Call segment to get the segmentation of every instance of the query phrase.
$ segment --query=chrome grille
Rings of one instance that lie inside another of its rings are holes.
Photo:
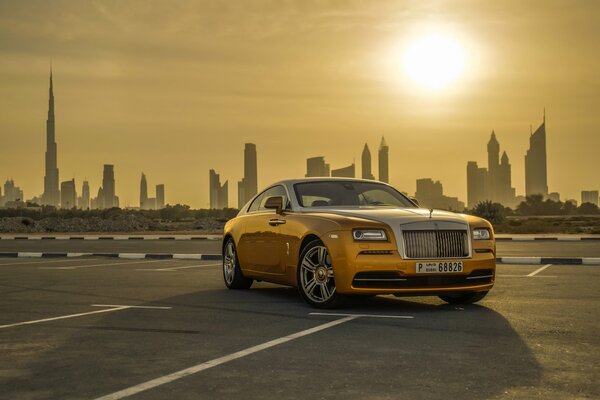
[[[464,258],[469,256],[469,249],[467,231],[463,230],[416,230],[412,231],[403,231],[402,234],[404,241],[405,253],[407,258],[422,259]]]

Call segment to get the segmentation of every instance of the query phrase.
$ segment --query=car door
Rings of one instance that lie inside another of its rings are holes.
[[[269,197],[278,196],[284,197],[284,204],[287,204],[287,195],[283,186],[278,185],[268,189],[256,199],[257,205],[253,210],[254,202],[250,208],[244,236],[240,242],[240,249],[241,255],[247,264],[246,268],[259,273],[267,275],[282,274],[283,250],[281,236],[281,225],[285,224],[285,218],[277,214],[275,210],[265,208],[266,201]]]

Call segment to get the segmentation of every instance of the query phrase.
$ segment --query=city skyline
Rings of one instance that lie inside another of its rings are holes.
[[[250,141],[260,146],[258,188],[285,178],[305,176],[304,159],[324,153],[333,167],[348,165],[352,159],[360,160],[363,142],[375,143],[382,135],[393,151],[389,161],[389,183],[403,191],[415,193],[417,177],[431,177],[442,182],[449,196],[467,200],[464,162],[480,158],[482,137],[494,129],[510,159],[513,186],[517,193],[525,193],[525,158],[531,123],[540,119],[541,109],[546,105],[551,131],[546,141],[548,164],[547,186],[565,198],[579,198],[582,190],[596,190],[600,163],[595,150],[600,147],[597,90],[600,80],[595,67],[599,59],[595,38],[600,32],[596,19],[600,6],[596,3],[566,7],[553,3],[508,1],[502,3],[443,2],[313,3],[229,3],[226,7],[181,1],[168,5],[153,2],[142,17],[133,4],[103,2],[85,3],[66,0],[60,3],[8,2],[0,4],[0,36],[5,38],[0,73],[4,96],[0,100],[0,180],[12,178],[30,199],[43,193],[47,128],[43,122],[48,109],[48,70],[52,58],[58,171],[64,182],[75,178],[79,191],[85,178],[94,194],[102,182],[99,166],[108,163],[118,168],[118,190],[121,206],[137,206],[140,169],[169,186],[169,203],[186,203],[196,208],[209,206],[207,169],[215,168],[235,184],[242,178],[243,160],[234,149]],[[435,29],[459,42],[467,57],[463,75],[442,89],[420,87],[404,70],[402,52],[413,41]],[[229,204],[236,204],[235,189],[230,190]],[[359,23],[357,16],[369,16],[368,23]],[[370,145],[372,159],[378,150]],[[372,174],[379,176],[375,161]]]

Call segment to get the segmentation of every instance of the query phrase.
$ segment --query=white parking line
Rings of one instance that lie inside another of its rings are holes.
[[[18,326],[34,324],[51,321],[66,319],[95,314],[110,312],[121,310],[132,307],[128,306],[119,306],[112,308],[106,309],[68,315],[49,318],[22,322],[4,325],[0,325],[0,329],[3,329]]]
[[[174,267],[167,268],[147,269],[137,269],[135,270],[142,271],[175,271],[183,269],[199,268],[206,267],[216,266],[220,266],[223,264],[219,263],[213,263],[215,264],[192,265],[188,266]]]
[[[506,274],[497,274],[496,276],[499,278],[503,278],[507,277],[514,278],[514,277],[521,278],[558,278],[558,276],[539,275],[535,276],[524,275]]]
[[[527,275],[528,277],[532,277],[536,275],[540,272],[546,269],[552,265],[553,264],[548,264],[538,269]]]
[[[172,309],[172,307],[164,306],[138,306],[124,305],[104,304],[93,304],[90,306],[95,307],[123,307],[141,309]]]
[[[61,270],[72,270],[86,268],[103,266],[126,265],[131,264],[148,263],[152,263],[159,262],[165,260],[141,260],[139,261],[119,262],[109,263],[105,263],[86,265],[73,266],[59,267],[38,267],[38,269]]]
[[[308,315],[325,316],[346,316],[361,317],[380,318],[403,319],[413,319],[415,316],[395,315],[388,315],[368,314],[364,314],[342,313],[328,313],[316,312],[312,312]]]
[[[339,319],[305,330],[276,339],[221,357],[157,378],[96,399],[97,400],[118,400],[174,381],[185,377],[220,365],[261,351],[326,329],[339,325],[357,318],[356,316],[347,316],[347,317]]]

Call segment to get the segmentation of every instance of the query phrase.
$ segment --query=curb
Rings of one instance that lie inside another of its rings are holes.
[[[591,257],[581,258],[548,257],[498,257],[495,262],[502,264],[521,264],[525,265],[546,264],[571,265],[600,265],[600,258]]]
[[[223,240],[219,237],[193,236],[189,237],[173,236],[162,236],[158,237],[144,236],[0,236],[0,240],[187,240],[201,240],[218,241]]]
[[[585,241],[600,241],[600,237],[495,237],[496,241],[519,241],[517,242],[526,241]]]
[[[48,252],[0,252],[0,258],[63,258],[86,257],[102,257],[128,259],[183,259],[207,261],[208,260],[222,260],[222,254],[190,254],[168,253],[78,253],[56,252],[46,253]]]

